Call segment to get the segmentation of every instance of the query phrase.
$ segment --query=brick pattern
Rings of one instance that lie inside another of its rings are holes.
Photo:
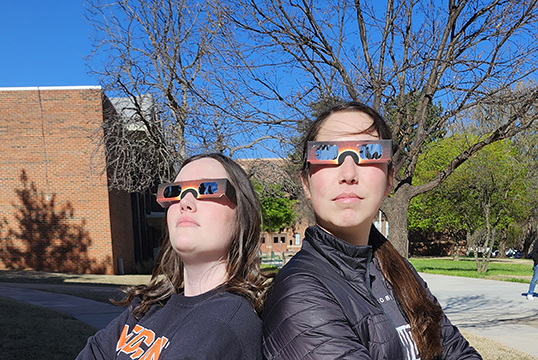
[[[98,129],[103,120],[102,92],[99,88],[75,89],[64,88],[40,90],[36,89],[12,90],[1,89],[0,94],[0,268],[31,268],[43,270],[113,274],[117,265],[113,255],[109,206],[109,197],[106,175],[99,176],[100,168],[92,168],[92,163],[102,167],[105,162],[102,154],[95,154]]]

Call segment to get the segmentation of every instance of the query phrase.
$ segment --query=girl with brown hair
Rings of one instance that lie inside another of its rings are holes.
[[[391,131],[379,114],[366,105],[351,102],[336,105],[321,114],[311,125],[304,139],[301,177],[305,196],[310,200],[317,224],[306,230],[302,248],[277,275],[268,294],[263,313],[264,353],[267,359],[385,359],[389,360],[482,359],[446,317],[438,303],[414,269],[372,224],[384,197],[390,195],[393,183],[394,171],[391,161]]]
[[[126,289],[127,296],[119,305],[129,305],[129,309],[92,337],[77,359],[239,359],[261,359],[261,321],[258,315],[261,311],[266,278],[260,271],[260,206],[252,185],[243,169],[229,158],[219,154],[193,156],[183,163],[174,183],[159,185],[156,200],[166,209],[167,239],[161,247],[149,284]]]

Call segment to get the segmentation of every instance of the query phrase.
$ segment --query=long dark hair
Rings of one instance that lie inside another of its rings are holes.
[[[268,279],[260,270],[260,241],[261,219],[261,207],[253,187],[245,171],[236,162],[221,154],[214,153],[193,156],[183,162],[181,168],[190,163],[203,158],[209,158],[217,160],[227,172],[229,181],[236,191],[237,208],[235,224],[232,233],[232,241],[227,255],[226,264],[228,278],[224,290],[241,295],[247,298],[259,315],[262,310]],[[133,286],[125,289],[127,297],[116,304],[123,305],[128,305],[136,296],[140,297],[140,302],[132,311],[134,317],[141,318],[152,305],[158,303],[164,304],[171,295],[180,291],[183,285],[183,263],[180,257],[173,249],[169,238],[167,229],[165,238],[156,260],[151,279],[148,285]]]
[[[430,360],[441,354],[442,350],[441,335],[441,322],[443,314],[441,307],[430,299],[420,280],[416,276],[410,265],[397,251],[389,241],[385,241],[382,245],[374,247],[374,255],[380,264],[383,275],[392,287],[398,300],[401,305],[410,324],[412,336],[418,348],[422,360]],[[371,117],[373,122],[369,128],[364,130],[364,133],[370,133],[377,132],[380,139],[392,139],[391,130],[380,114],[365,104],[354,102],[346,102],[333,105],[318,116],[311,124],[303,140],[303,157],[301,175],[304,180],[308,179],[309,165],[306,158],[308,141],[315,141],[319,132],[325,121],[330,115],[340,112],[358,112],[363,113]],[[392,170],[392,163],[389,163],[389,175]]]

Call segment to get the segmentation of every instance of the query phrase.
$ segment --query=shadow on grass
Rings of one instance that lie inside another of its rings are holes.
[[[56,359],[61,360],[73,360],[85,345],[88,338],[95,333],[96,329],[62,313],[0,296],[0,308],[2,308],[2,321],[0,321],[0,351],[2,360]]]
[[[463,272],[476,273],[476,268],[472,269],[465,269],[457,267],[439,267],[425,266],[421,267],[419,266],[415,268],[419,271],[424,271],[435,272],[442,271],[459,272]]]

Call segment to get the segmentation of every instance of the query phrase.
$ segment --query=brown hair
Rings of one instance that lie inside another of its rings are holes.
[[[247,298],[258,314],[261,314],[268,278],[260,269],[260,247],[261,207],[253,187],[245,171],[236,162],[221,154],[214,153],[193,156],[182,163],[181,167],[200,159],[207,158],[215,159],[223,166],[227,173],[231,184],[235,188],[236,194],[237,208],[235,225],[232,232],[232,241],[227,255],[226,264],[228,278],[224,290],[241,295]],[[132,311],[134,317],[141,318],[152,305],[158,303],[164,304],[172,294],[179,292],[183,285],[183,264],[180,257],[172,248],[167,229],[165,239],[157,257],[149,284],[126,288],[124,291],[127,295],[125,299],[116,303],[120,305],[128,305],[136,296],[140,297],[140,302]]]
[[[379,262],[384,277],[392,287],[398,300],[402,307],[411,327],[411,332],[422,359],[427,360],[433,359],[442,352],[441,333],[441,322],[443,314],[441,307],[430,298],[421,282],[409,264],[397,251],[389,241],[385,241],[378,247],[374,245],[374,255]],[[391,130],[380,114],[365,104],[354,102],[347,102],[334,105],[323,112],[312,122],[303,140],[303,153],[301,175],[304,180],[308,179],[309,165],[307,161],[307,142],[316,140],[317,136],[325,121],[330,115],[340,112],[359,112],[370,116],[374,122],[364,133],[377,132],[380,139],[392,139]],[[389,164],[389,174],[393,165]]]

